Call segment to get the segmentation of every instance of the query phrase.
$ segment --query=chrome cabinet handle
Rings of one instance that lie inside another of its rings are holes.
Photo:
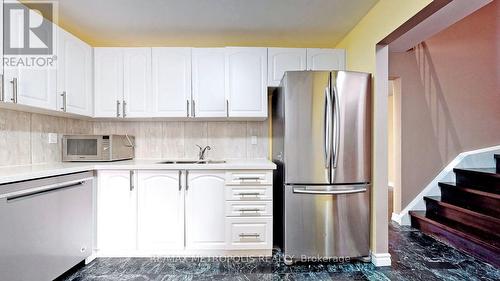
[[[235,195],[244,196],[260,196],[261,194],[262,193],[254,192],[252,193],[239,193]]]
[[[122,107],[123,113],[123,118],[125,118],[127,116],[126,111],[127,102],[124,100],[123,103],[123,109]]]
[[[261,180],[261,177],[238,177],[238,180],[243,180],[241,181],[248,180],[254,180],[258,181],[256,180]]]
[[[243,238],[251,237],[254,238],[259,238],[261,235],[257,233],[242,233],[238,235],[240,236],[238,237]]]
[[[185,178],[185,182],[186,190],[187,192],[189,187],[188,180],[188,173],[189,173],[186,169]]]
[[[18,102],[18,80],[17,78],[13,78],[11,82],[13,89],[13,97],[11,98],[12,102],[17,104]]]
[[[237,211],[242,212],[259,212],[263,210],[259,209],[240,209]]]
[[[118,99],[116,102],[116,117],[120,117],[120,102]]]
[[[180,192],[182,189],[182,183],[181,181],[182,171],[180,170],[179,169],[178,178],[179,183],[178,181],[178,188]]]
[[[226,99],[226,116],[229,117],[229,101],[230,100]]]
[[[186,100],[186,115],[187,113],[186,117],[189,117],[189,100]]]
[[[193,98],[192,103],[192,117],[196,117],[196,110],[195,105],[195,101]]]
[[[133,170],[130,170],[130,191],[133,191],[135,187],[134,184],[134,174],[135,174]]]
[[[5,101],[4,84],[4,75],[2,74],[0,74],[0,102],[4,102]]]
[[[66,91],[63,91],[62,95],[61,93],[62,100],[63,106],[62,104],[61,110],[64,112],[68,111],[67,110],[67,95]]]

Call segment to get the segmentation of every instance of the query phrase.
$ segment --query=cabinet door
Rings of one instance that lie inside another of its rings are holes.
[[[226,64],[227,74],[226,85],[229,97],[229,117],[267,117],[267,48],[237,48],[226,48],[227,56]]]
[[[268,48],[268,86],[278,87],[280,83],[285,71],[293,71],[306,70],[306,49],[300,48]]]
[[[332,70],[345,70],[345,50],[341,49],[313,49],[309,48],[307,51],[307,70],[325,70],[327,71]]]
[[[178,171],[138,171],[138,246],[139,250],[159,251],[170,249],[183,249],[184,245],[184,192],[181,187],[180,174]]]
[[[225,86],[226,75],[225,48],[198,48],[193,50],[193,88],[194,116],[199,117],[227,117],[227,107],[226,84]]]
[[[153,91],[154,111],[155,117],[189,117],[189,103],[191,99],[191,48],[152,48],[153,64]]]
[[[57,78],[56,65],[46,65],[42,66],[35,66],[5,67],[5,82],[6,96],[10,98],[14,102],[14,91],[17,91],[17,103],[21,104],[45,109],[56,110],[56,80]],[[10,24],[11,40],[19,39],[18,46],[24,46],[24,17],[22,12],[18,13],[13,13]],[[46,29],[41,29],[37,31],[44,33],[50,31]],[[14,82],[17,81],[17,87]],[[53,35],[57,38],[57,34]],[[48,24],[53,25],[50,22]]]
[[[77,114],[88,116],[93,116],[92,91],[92,47],[82,41],[66,31],[62,28],[56,27],[58,31],[58,66],[57,77],[58,109]],[[64,103],[63,93],[65,96],[66,103]]]
[[[186,188],[186,221],[186,247],[189,249],[225,249],[226,245],[225,232],[225,199],[224,195],[225,187],[225,173],[218,171],[211,172],[203,171],[189,171]]]
[[[122,108],[123,117],[151,117],[151,112],[153,101],[151,87],[151,48],[124,48],[124,96]]]
[[[136,221],[137,217],[136,206],[136,189],[132,188],[133,178],[131,183],[131,171],[99,171],[98,176],[97,215],[97,248],[104,253],[110,253],[114,254],[123,253],[136,249]]]
[[[95,117],[122,117],[121,105],[123,98],[123,48],[94,48],[94,69],[94,83],[95,88],[94,92],[95,96]]]

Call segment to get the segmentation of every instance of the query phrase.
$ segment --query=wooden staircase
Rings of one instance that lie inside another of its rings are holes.
[[[441,197],[424,197],[426,204],[426,211],[410,211],[412,226],[427,234],[467,252],[500,268],[500,155],[495,155],[496,168],[474,169],[454,169],[456,176],[456,183],[438,183],[441,190]]]

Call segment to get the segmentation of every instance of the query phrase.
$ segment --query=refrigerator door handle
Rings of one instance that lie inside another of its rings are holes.
[[[337,92],[336,88],[333,84],[332,87],[334,108],[333,123],[334,130],[333,135],[334,136],[333,143],[333,169],[337,168],[339,150],[340,148],[340,117],[341,119],[340,111],[340,107],[339,96]]]
[[[331,131],[332,126],[331,121],[332,123],[332,118],[331,114],[332,112],[331,107],[332,103],[331,98],[329,87],[325,87],[325,98],[324,121],[324,138],[325,144],[324,142],[325,158],[325,168],[328,169],[330,168],[332,148],[331,145],[331,137],[332,133]]]
[[[296,194],[300,194],[321,195],[337,195],[350,194],[366,192],[367,190],[367,185],[363,184],[361,185],[353,185],[346,188],[320,189],[308,189],[308,187],[293,187],[292,191]]]

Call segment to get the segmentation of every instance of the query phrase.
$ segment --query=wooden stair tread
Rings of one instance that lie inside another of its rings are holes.
[[[424,200],[431,200],[444,207],[456,210],[481,219],[485,220],[490,221],[493,223],[498,223],[500,226],[500,219],[497,218],[492,216],[468,209],[442,201],[440,196],[426,196],[425,195]]]
[[[474,174],[481,174],[494,177],[500,178],[500,174],[497,173],[495,168],[453,168],[454,172],[458,172]]]
[[[492,245],[474,236],[441,223],[427,217],[425,211],[410,211],[410,214],[412,226],[429,235],[437,239],[453,246],[474,256],[491,263],[497,267],[500,267],[500,254],[499,256],[500,249],[498,246]]]
[[[446,186],[454,188],[458,188],[462,191],[464,192],[476,194],[478,195],[500,200],[500,195],[498,194],[493,193],[481,190],[479,190],[469,187],[467,187],[463,185],[457,185],[456,183],[448,182],[438,182],[439,186]]]
[[[487,248],[500,252],[500,246],[497,239],[488,235],[480,235],[473,233],[469,232],[470,230],[466,227],[457,223],[449,221],[444,219],[438,218],[432,218],[428,217],[426,211],[410,211],[410,215],[433,225],[442,229],[446,231],[454,234],[465,239],[481,245]]]
[[[427,217],[433,218],[437,217],[445,219],[441,222],[451,221],[463,226],[457,228],[463,228],[464,231],[469,232],[476,233],[480,236],[485,236],[500,240],[500,219],[493,216],[459,206],[452,203],[445,202],[441,200],[441,197],[424,197],[427,211]]]

